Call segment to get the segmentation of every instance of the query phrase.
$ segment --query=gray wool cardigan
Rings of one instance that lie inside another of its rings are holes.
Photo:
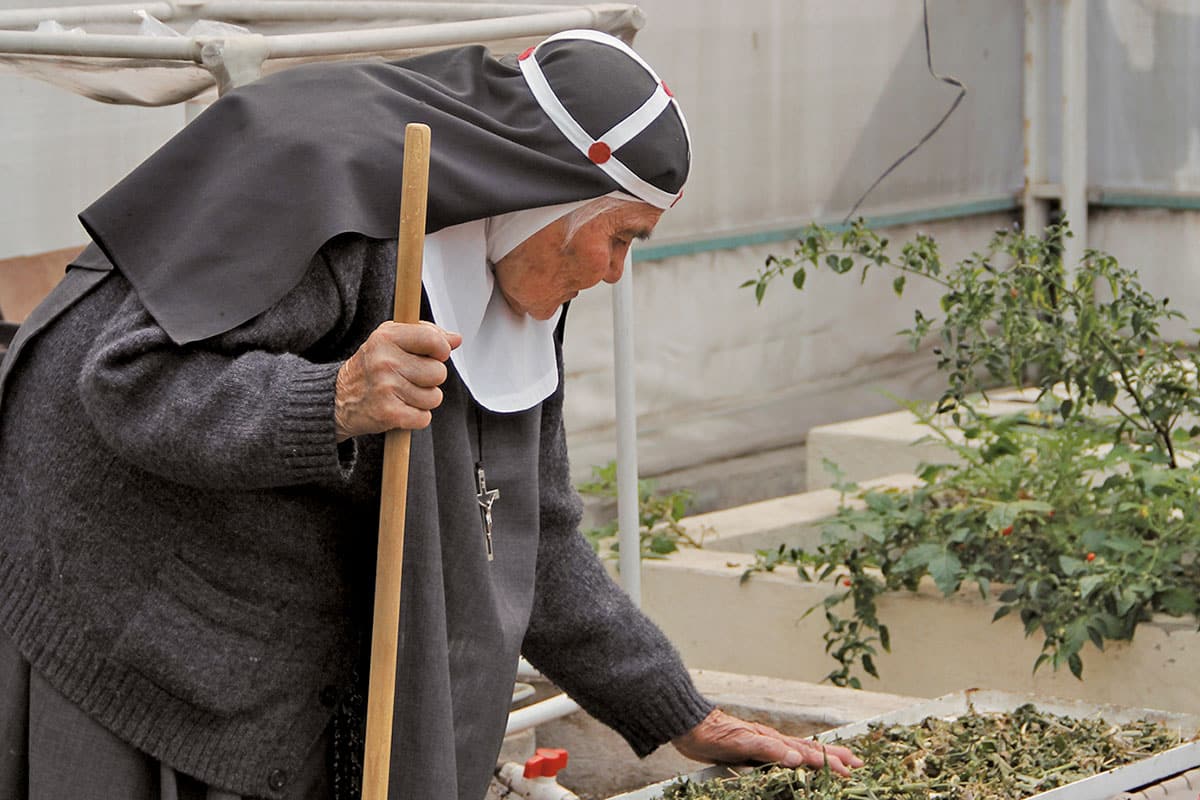
[[[64,302],[65,310],[10,353],[0,412],[0,625],[29,660],[59,691],[123,739],[180,770],[241,795],[286,798],[287,779],[332,718],[330,697],[347,686],[369,624],[382,436],[367,436],[338,447],[332,417],[335,375],[340,364],[390,312],[395,244],[347,234],[326,244],[296,287],[275,306],[239,327],[194,345],[174,346],[117,271]],[[499,745],[518,650],[643,755],[695,725],[711,710],[662,633],[632,606],[576,531],[582,507],[570,483],[561,413],[562,387],[538,407],[511,416],[479,412],[452,370],[432,427],[415,434],[406,555],[392,798],[481,798]],[[496,509],[496,563],[485,560],[470,471],[481,442],[491,484],[503,490]],[[401,765],[422,765],[420,781]]]

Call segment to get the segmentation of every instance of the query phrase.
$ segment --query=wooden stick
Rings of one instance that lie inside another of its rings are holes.
[[[411,435],[408,429],[394,429],[386,433],[382,477],[382,487],[368,699],[362,800],[387,800],[395,690],[404,534]],[[419,322],[422,260],[426,217],[430,140],[430,128],[425,124],[411,123],[406,125],[394,311],[394,321],[408,323]]]

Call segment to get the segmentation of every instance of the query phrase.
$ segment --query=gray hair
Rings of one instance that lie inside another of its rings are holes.
[[[567,246],[582,227],[595,218],[609,211],[631,204],[645,202],[634,198],[627,198],[605,195],[594,199],[565,215],[566,229],[562,246]]]

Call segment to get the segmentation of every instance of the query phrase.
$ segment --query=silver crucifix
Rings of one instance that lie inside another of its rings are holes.
[[[485,538],[487,557],[489,561],[494,561],[493,540],[493,523],[492,508],[493,504],[498,498],[500,494],[498,489],[488,489],[486,483],[486,476],[481,462],[475,464],[477,497]]]

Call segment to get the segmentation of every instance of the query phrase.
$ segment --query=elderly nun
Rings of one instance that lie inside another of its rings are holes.
[[[253,797],[274,800],[353,796],[359,767],[384,430],[413,429],[390,797],[400,800],[481,800],[493,771],[520,653],[643,755],[672,740],[685,755],[712,761],[772,760],[845,769],[858,759],[725,716],[696,690],[673,647],[613,584],[577,529],[582,506],[570,483],[562,420],[564,309],[578,292],[621,275],[632,239],[644,238],[680,196],[690,165],[690,142],[683,116],[664,82],[622,41],[590,30],[552,36],[517,58],[496,58],[475,45],[402,61],[301,65],[228,93],[79,216],[92,242],[16,335],[0,376],[0,796],[107,800]],[[434,130],[421,324],[391,323],[403,132],[415,120]]]

